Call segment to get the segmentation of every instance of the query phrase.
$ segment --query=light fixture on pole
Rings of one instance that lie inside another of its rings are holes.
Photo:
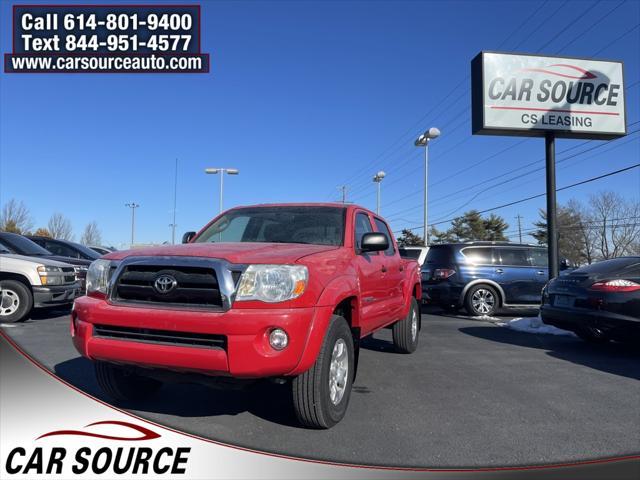
[[[428,149],[429,141],[435,139],[440,135],[440,131],[438,128],[432,127],[418,137],[414,144],[418,147],[424,147],[425,151],[424,185],[424,222],[423,231],[424,245],[428,247],[428,237],[429,233],[428,230]]]
[[[221,214],[223,210],[223,190],[224,182],[223,180],[225,172],[228,175],[239,175],[239,169],[229,168],[206,168],[205,171],[206,174],[220,174],[220,189],[219,210]]]
[[[135,209],[140,207],[140,205],[134,202],[129,202],[131,203],[126,203],[125,206],[131,209],[132,214],[131,221],[131,242],[130,246],[133,247],[134,243],[135,221]]]
[[[384,171],[379,171],[373,178],[373,183],[374,181],[377,185],[377,195],[376,212],[379,216],[380,215],[381,193],[381,183],[386,174]]]

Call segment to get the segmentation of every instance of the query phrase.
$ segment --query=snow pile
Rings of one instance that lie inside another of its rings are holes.
[[[518,318],[505,322],[498,323],[498,325],[513,329],[514,330],[522,332],[544,334],[576,336],[573,332],[568,331],[549,325],[544,324],[540,316],[537,317],[530,317]]]

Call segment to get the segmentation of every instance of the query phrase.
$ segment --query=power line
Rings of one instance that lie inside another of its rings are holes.
[[[640,162],[626,167],[578,182],[556,189],[556,192],[563,191],[572,188],[615,175],[640,167]],[[504,208],[525,202],[533,199],[542,197],[546,195],[546,193],[541,193],[494,207],[478,211],[477,213],[481,214]],[[455,217],[429,224],[431,226],[439,225],[449,222],[459,217]],[[409,228],[408,230],[415,230],[423,227],[423,225],[419,225],[421,226]],[[396,233],[402,230],[393,231],[393,232]]]
[[[492,185],[476,193],[471,199],[461,206],[455,209],[452,213],[464,207],[477,198],[478,195],[498,186],[506,184],[533,173],[543,170],[545,167],[540,167],[527,172]],[[524,165],[477,183],[470,188],[475,189],[481,187],[486,184],[528,167],[539,163],[542,159],[537,159]],[[559,164],[568,160],[597,149],[611,146],[611,143],[601,143],[591,148],[586,149],[561,159],[556,162]],[[457,195],[468,191],[469,187],[460,189],[438,198],[433,204],[437,204]],[[417,205],[397,211],[388,215],[387,218],[392,221],[395,216],[420,208],[422,205]],[[593,140],[589,140],[559,152],[560,155],[591,142]],[[386,207],[390,205],[415,194],[415,191],[413,193],[403,197],[399,200],[387,203]],[[640,129],[629,132],[626,138],[630,135],[640,132]],[[615,148],[630,142],[626,141],[614,146]],[[628,125],[630,126],[640,123],[640,120]],[[611,142],[615,142],[621,139],[616,139]],[[636,140],[635,138],[629,141]]]
[[[600,16],[596,22],[595,22],[580,34],[572,39],[572,40],[554,53],[557,54],[561,52],[574,43],[583,36],[590,31],[597,25],[599,24],[627,1],[623,0],[612,9],[604,15]]]

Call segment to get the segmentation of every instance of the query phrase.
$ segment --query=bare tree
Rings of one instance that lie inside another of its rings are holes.
[[[595,252],[599,258],[606,259],[632,254],[636,246],[640,241],[640,202],[625,200],[618,193],[611,191],[591,195],[589,203],[594,234],[593,243]]]
[[[102,243],[101,234],[100,230],[98,228],[97,223],[94,221],[85,226],[85,228],[81,237],[80,242],[85,245],[99,245]]]
[[[573,219],[574,223],[573,228],[575,228],[579,241],[579,245],[581,249],[581,255],[588,264],[594,263],[595,255],[595,233],[592,221],[592,217],[584,205],[575,199],[571,199],[565,207]]]
[[[19,202],[14,199],[10,199],[3,207],[0,216],[0,230],[9,232],[22,234],[27,233],[33,228],[33,221],[30,213],[27,207],[22,201]]]
[[[48,223],[48,229],[50,233],[52,238],[56,239],[69,240],[73,240],[73,234],[71,222],[65,217],[60,213],[54,213],[51,217]]]
[[[41,227],[34,232],[34,236],[49,237],[50,239],[51,235],[47,228]]]

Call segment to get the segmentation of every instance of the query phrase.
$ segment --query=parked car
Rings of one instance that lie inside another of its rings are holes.
[[[116,249],[112,247],[98,246],[89,246],[88,248],[92,249],[100,255],[105,255],[112,252],[116,251]]]
[[[28,235],[26,237],[56,255],[87,260],[92,261],[100,258],[101,254],[84,245],[76,243],[71,241],[39,236],[32,236]]]
[[[423,246],[405,246],[403,247],[399,247],[399,252],[401,257],[404,258],[416,260],[420,266],[424,265],[429,247]]]
[[[401,259],[387,223],[374,213],[350,204],[282,204],[233,208],[217,217],[202,230],[185,234],[186,245],[166,246],[111,253],[93,263],[88,273],[87,296],[76,299],[71,326],[73,341],[79,353],[95,362],[97,382],[117,402],[151,396],[172,372],[196,372],[229,378],[271,378],[290,383],[295,411],[303,426],[327,429],[341,420],[346,412],[356,368],[360,340],[378,330],[390,326],[397,351],[410,354],[417,348],[420,325],[420,290],[419,265],[414,261]]]
[[[5,232],[0,232],[0,246],[2,246],[11,253],[42,259],[47,259],[70,264],[74,266],[75,272],[78,279],[81,283],[81,288],[84,290],[86,275],[91,261],[86,259],[56,255],[32,241],[28,238],[17,234]]]
[[[0,245],[0,322],[4,323],[21,321],[27,318],[33,309],[58,305],[71,304],[80,293],[80,284],[76,278],[73,266],[44,258],[36,258],[12,254],[5,248]]]
[[[640,340],[640,256],[633,256],[601,261],[575,270],[566,275],[560,276],[550,281],[543,291],[541,311],[541,316],[544,323],[575,332],[582,339],[594,342],[605,342],[612,339],[621,341]]]
[[[542,289],[548,279],[547,256],[546,248],[532,245],[503,242],[469,242],[454,244],[435,244],[430,246],[425,263],[422,268],[422,279],[423,299],[428,303],[452,310],[464,307],[469,314],[475,316],[492,315],[502,308],[539,306]]]

